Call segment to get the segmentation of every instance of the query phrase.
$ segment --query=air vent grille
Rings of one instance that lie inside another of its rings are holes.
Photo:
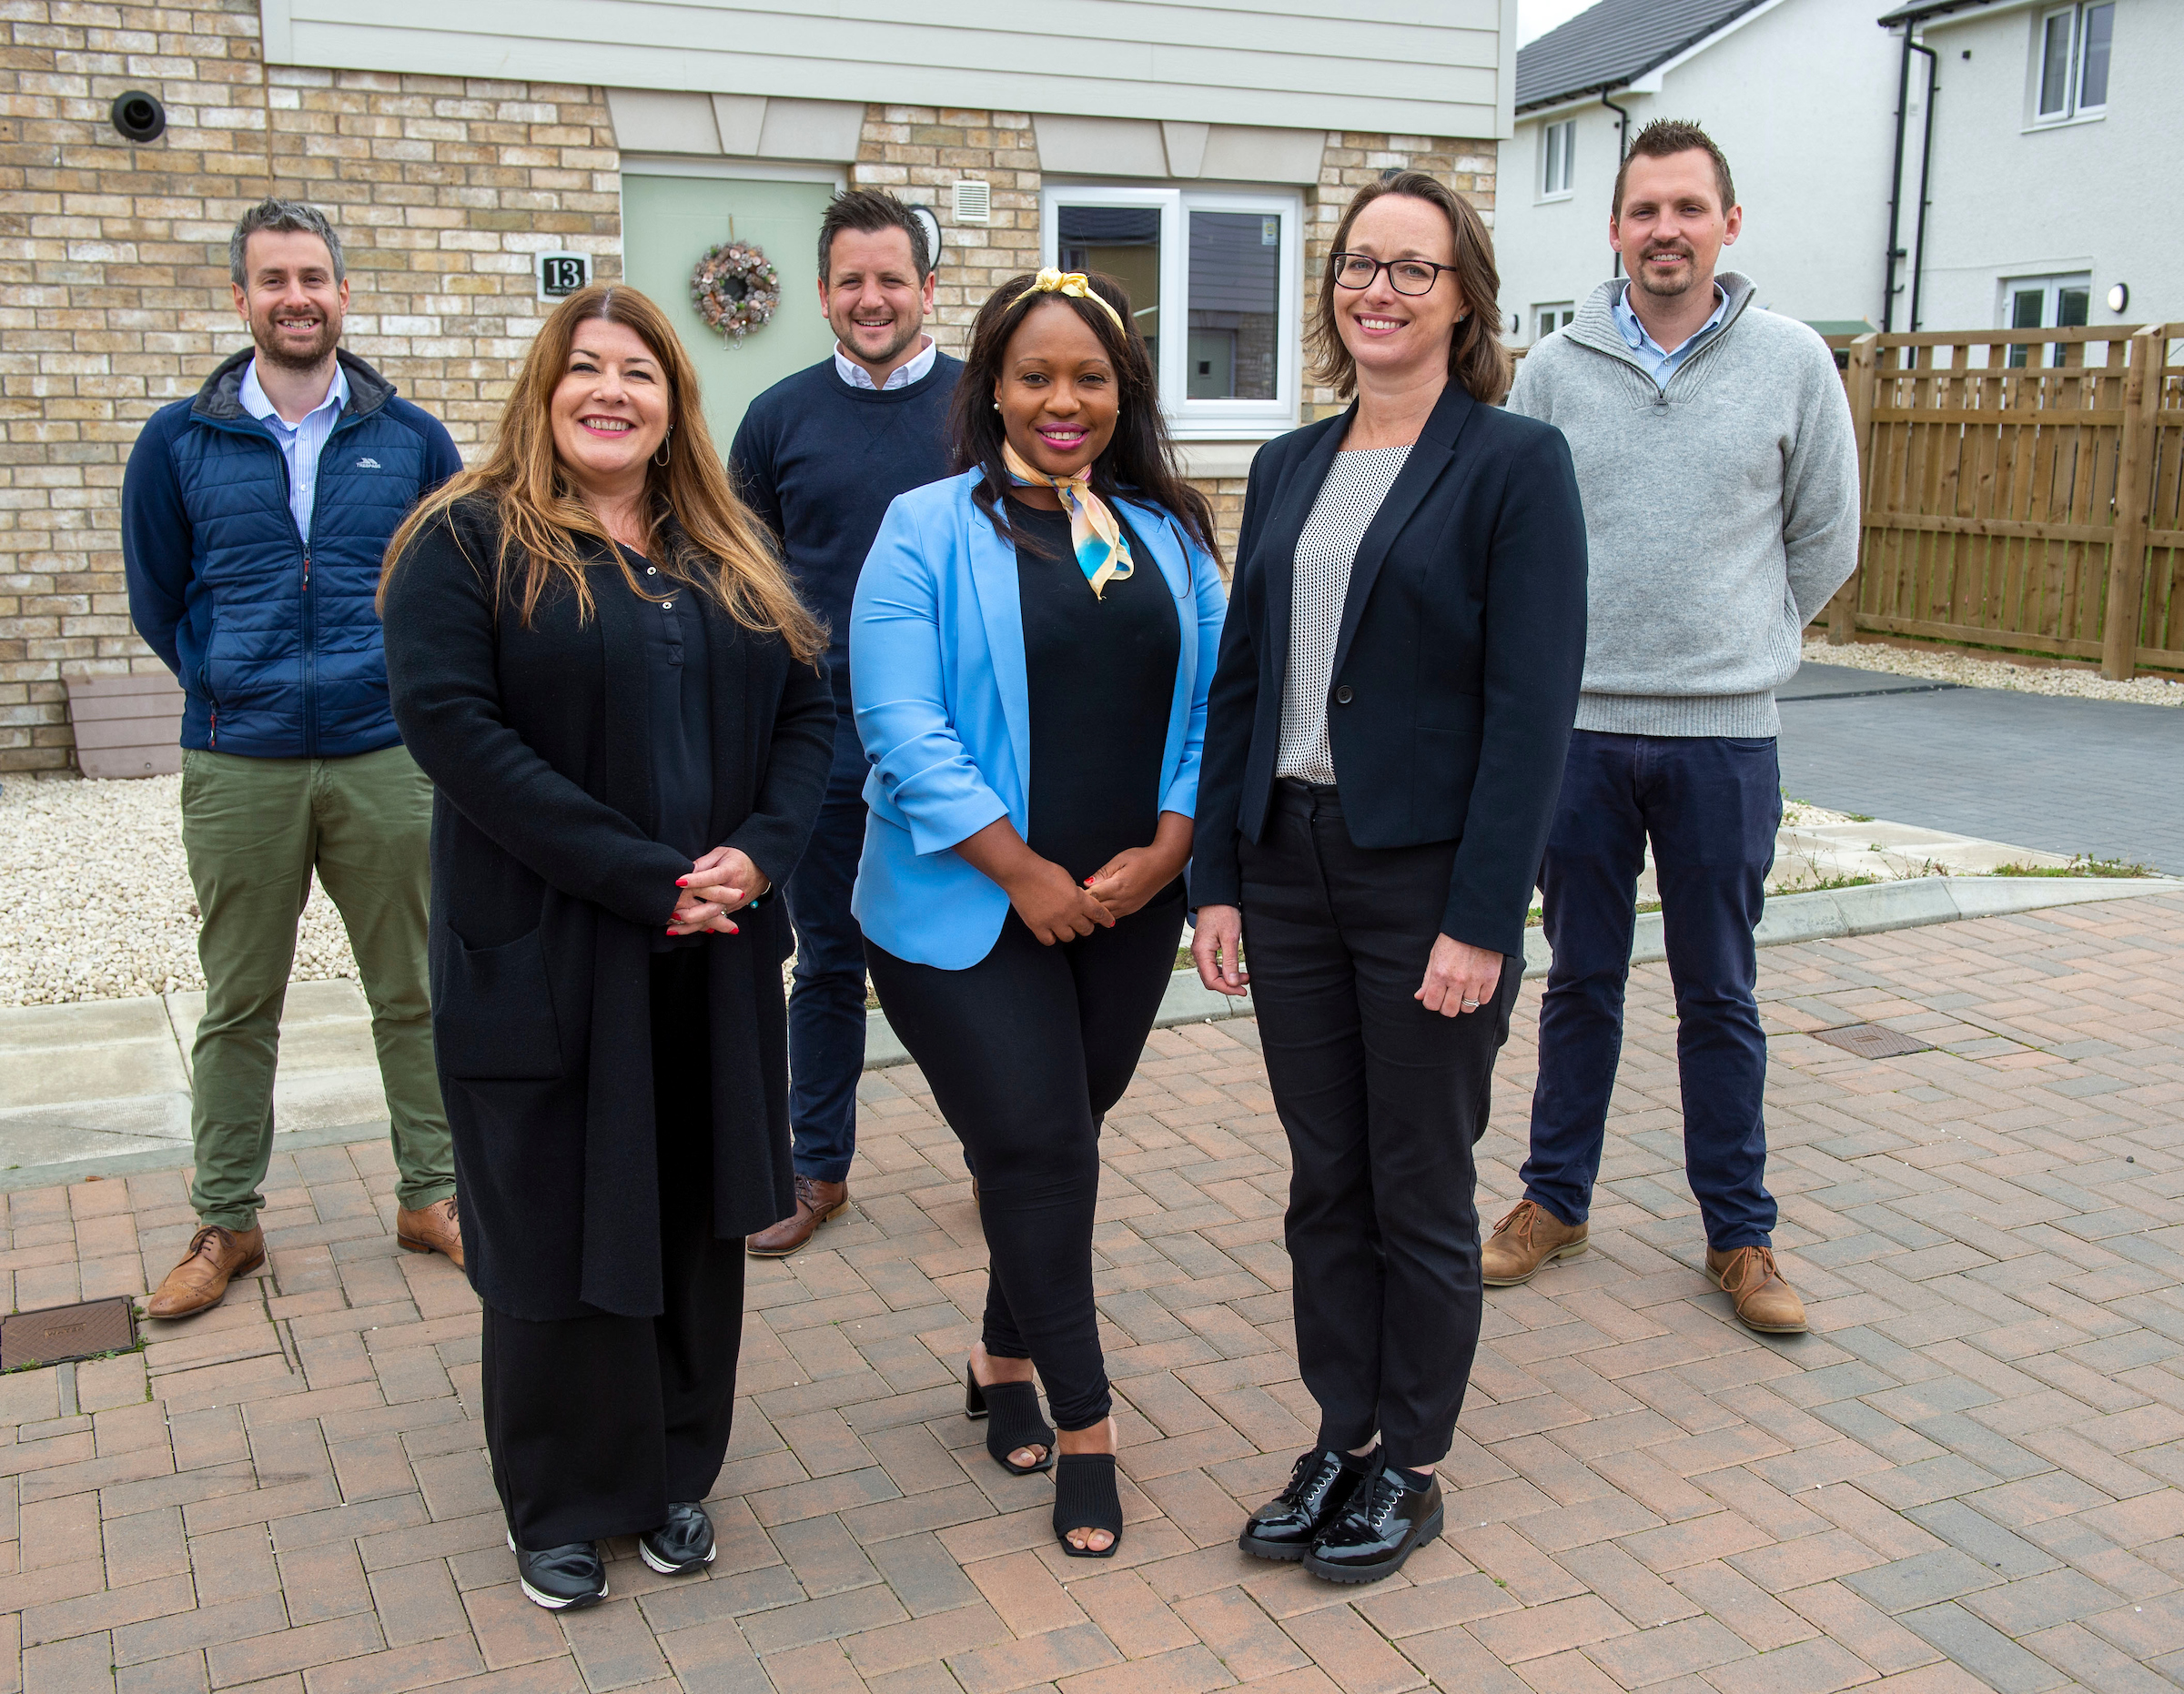
[[[952,185],[953,221],[958,224],[987,224],[991,218],[991,194],[989,182],[982,180],[958,180]]]

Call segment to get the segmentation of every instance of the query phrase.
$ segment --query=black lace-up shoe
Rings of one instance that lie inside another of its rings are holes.
[[[608,1590],[605,1565],[595,1542],[578,1542],[530,1552],[518,1547],[511,1532],[507,1542],[517,1561],[520,1583],[524,1595],[537,1605],[551,1610],[581,1608],[594,1604],[606,1597]]]
[[[1239,1548],[1259,1558],[1286,1561],[1302,1560],[1315,1541],[1342,1511],[1370,1467],[1355,1468],[1343,1465],[1343,1455],[1330,1448],[1318,1448],[1299,1457],[1283,1493],[1252,1513],[1239,1538]]]
[[[693,1503],[671,1503],[666,1524],[640,1537],[638,1548],[645,1563],[662,1575],[677,1576],[693,1573],[714,1561],[716,1551],[713,1526],[701,1506]]]
[[[1358,1584],[1376,1582],[1398,1571],[1414,1549],[1440,1535],[1443,1522],[1442,1499],[1436,1477],[1421,1491],[1409,1488],[1400,1474],[1382,1466],[1357,1488],[1344,1511],[1312,1545],[1303,1562],[1309,1573],[1337,1583]]]

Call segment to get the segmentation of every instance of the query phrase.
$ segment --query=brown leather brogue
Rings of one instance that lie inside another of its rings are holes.
[[[418,1253],[438,1252],[449,1257],[460,1269],[465,1263],[456,1195],[451,1195],[420,1210],[398,1209],[396,1233],[399,1245],[406,1250]]]
[[[1481,1251],[1481,1279],[1489,1286],[1509,1286],[1527,1283],[1543,1265],[1555,1259],[1576,1256],[1586,1250],[1590,1232],[1588,1224],[1567,1225],[1530,1199],[1523,1199],[1497,1224]]]
[[[235,1232],[218,1225],[204,1225],[192,1236],[188,1251],[147,1301],[147,1316],[158,1320],[187,1317],[218,1305],[232,1279],[258,1270],[265,1262],[264,1230],[255,1225],[246,1232]]]
[[[1764,1334],[1800,1334],[1807,1330],[1806,1314],[1799,1297],[1781,1276],[1770,1247],[1754,1245],[1722,1253],[1709,1248],[1706,1257],[1707,1271],[1730,1297],[1734,1314],[1747,1327]]]
[[[805,1246],[819,1225],[844,1210],[849,1201],[846,1182],[828,1182],[798,1175],[794,1178],[794,1213],[768,1228],[746,1238],[746,1252],[753,1256],[785,1256]]]

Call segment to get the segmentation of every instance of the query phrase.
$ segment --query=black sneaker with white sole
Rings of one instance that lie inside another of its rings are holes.
[[[595,1542],[578,1542],[531,1552],[518,1547],[511,1531],[507,1543],[517,1558],[520,1584],[525,1596],[537,1605],[551,1610],[579,1608],[596,1604],[609,1594],[604,1561]]]
[[[715,1560],[716,1549],[714,1529],[702,1506],[694,1503],[671,1503],[665,1524],[639,1537],[640,1552],[646,1564],[662,1575],[677,1576],[696,1572]]]

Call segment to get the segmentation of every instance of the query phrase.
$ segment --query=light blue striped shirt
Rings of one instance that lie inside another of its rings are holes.
[[[259,383],[255,357],[242,378],[239,398],[243,409],[271,429],[287,462],[289,479],[289,503],[299,538],[308,542],[310,536],[317,480],[322,451],[349,398],[349,379],[338,362],[325,398],[294,426],[283,419]]]
[[[1658,387],[1664,388],[1678,368],[1724,320],[1727,304],[1726,296],[1718,284],[1714,285],[1715,309],[1704,325],[1673,352],[1663,349],[1653,338],[1627,304],[1628,283],[1615,297],[1613,308],[1614,320],[1624,342]]]

